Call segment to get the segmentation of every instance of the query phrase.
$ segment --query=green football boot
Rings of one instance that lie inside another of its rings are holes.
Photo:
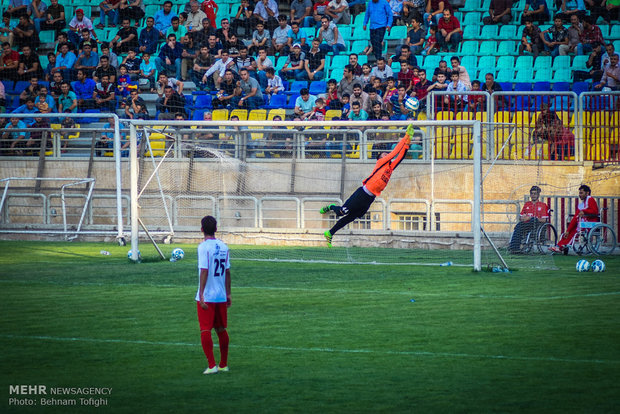
[[[324,206],[319,210],[320,214],[325,214],[331,210],[331,207],[335,206],[335,204],[330,204],[325,206]]]
[[[327,246],[331,248],[332,246],[332,237],[333,237],[329,230],[327,230],[324,232],[324,236],[327,242]]]

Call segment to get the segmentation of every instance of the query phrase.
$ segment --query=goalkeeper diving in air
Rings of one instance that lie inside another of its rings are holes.
[[[332,210],[337,217],[341,217],[331,229],[324,232],[324,236],[327,242],[328,247],[332,247],[332,239],[336,232],[356,219],[364,216],[377,196],[384,190],[388,183],[394,170],[400,163],[405,156],[409,148],[411,139],[414,133],[414,128],[411,124],[407,129],[405,135],[390,153],[384,152],[379,154],[377,162],[370,176],[363,181],[361,186],[348,198],[342,206],[338,206],[335,204],[330,204],[323,207],[319,210],[320,214],[325,214]]]

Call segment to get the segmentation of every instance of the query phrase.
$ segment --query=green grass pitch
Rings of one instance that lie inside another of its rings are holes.
[[[206,363],[200,344],[194,298],[197,283],[196,246],[184,244],[185,260],[175,263],[157,261],[152,247],[141,245],[145,262],[133,265],[126,258],[128,248],[99,243],[1,242],[0,247],[0,357],[2,398],[0,412],[65,413],[250,413],[617,413],[620,405],[620,257],[606,258],[607,272],[600,274],[575,272],[576,256],[555,258],[559,270],[520,270],[513,273],[475,273],[465,267],[359,265],[257,262],[234,259],[235,246],[231,246],[233,299],[229,314],[230,372],[203,376]],[[41,406],[39,395],[10,395],[11,385],[45,385],[47,389],[59,387],[112,387],[103,406]],[[35,399],[36,407],[8,405],[11,397]],[[102,248],[113,253],[109,256],[100,255]],[[162,246],[167,254],[176,246]]]

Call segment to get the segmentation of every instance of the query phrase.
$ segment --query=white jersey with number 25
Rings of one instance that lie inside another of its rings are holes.
[[[206,285],[203,293],[204,301],[213,303],[226,302],[227,298],[226,291],[226,270],[230,268],[229,257],[229,250],[227,245],[219,239],[206,239],[198,247],[198,263],[199,285],[195,300],[199,302],[200,298],[199,292],[200,286],[200,273],[201,269],[208,269],[208,276]]]

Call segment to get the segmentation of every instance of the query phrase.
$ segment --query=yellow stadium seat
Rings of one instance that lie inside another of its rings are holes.
[[[282,120],[285,120],[286,118],[286,110],[284,109],[271,109],[268,114],[267,119],[272,121],[275,116],[280,116]]]
[[[436,113],[435,119],[439,121],[442,120],[452,120],[454,119],[454,115],[452,111],[440,111]]]
[[[514,121],[513,119],[515,125],[519,127],[526,128],[532,126],[535,121],[536,118],[531,116],[529,112],[519,111],[515,113]]]
[[[215,109],[212,113],[212,119],[215,121],[226,121],[229,119],[228,114],[228,110],[224,109]]]
[[[230,117],[236,116],[238,117],[240,121],[244,121],[248,120],[248,111],[245,109],[235,109],[230,112],[229,121]],[[215,116],[213,118],[215,121]]]
[[[557,112],[556,112],[558,116],[562,122],[562,125],[565,127],[570,127],[571,115],[569,111],[559,111]]]
[[[444,159],[449,158],[449,157],[451,153],[450,149],[451,149],[450,141],[437,138],[435,144],[435,159]]]
[[[329,110],[327,110],[325,114],[325,120],[328,121],[332,120],[334,117],[338,117],[339,119],[342,115],[342,111],[341,110],[331,109]]]
[[[455,138],[455,144],[452,146],[449,158],[452,159],[472,159],[472,156],[470,152],[470,148],[469,137],[466,135],[457,135]]]
[[[486,112],[476,112],[475,116],[475,120],[482,121],[480,122],[486,123],[488,118],[488,117]]]
[[[474,120],[475,118],[474,113],[470,112],[458,112],[455,117],[455,120]]]
[[[510,123],[511,121],[511,113],[508,111],[499,111],[495,113],[494,118],[494,122],[497,123]]]
[[[540,143],[530,146],[527,155],[523,158],[531,160],[550,160],[549,153],[549,146],[545,143]]]
[[[150,133],[149,136],[149,140],[151,151],[147,150],[145,153],[145,156],[151,156],[156,157],[165,155],[166,144],[165,139],[165,135],[160,133]]]

